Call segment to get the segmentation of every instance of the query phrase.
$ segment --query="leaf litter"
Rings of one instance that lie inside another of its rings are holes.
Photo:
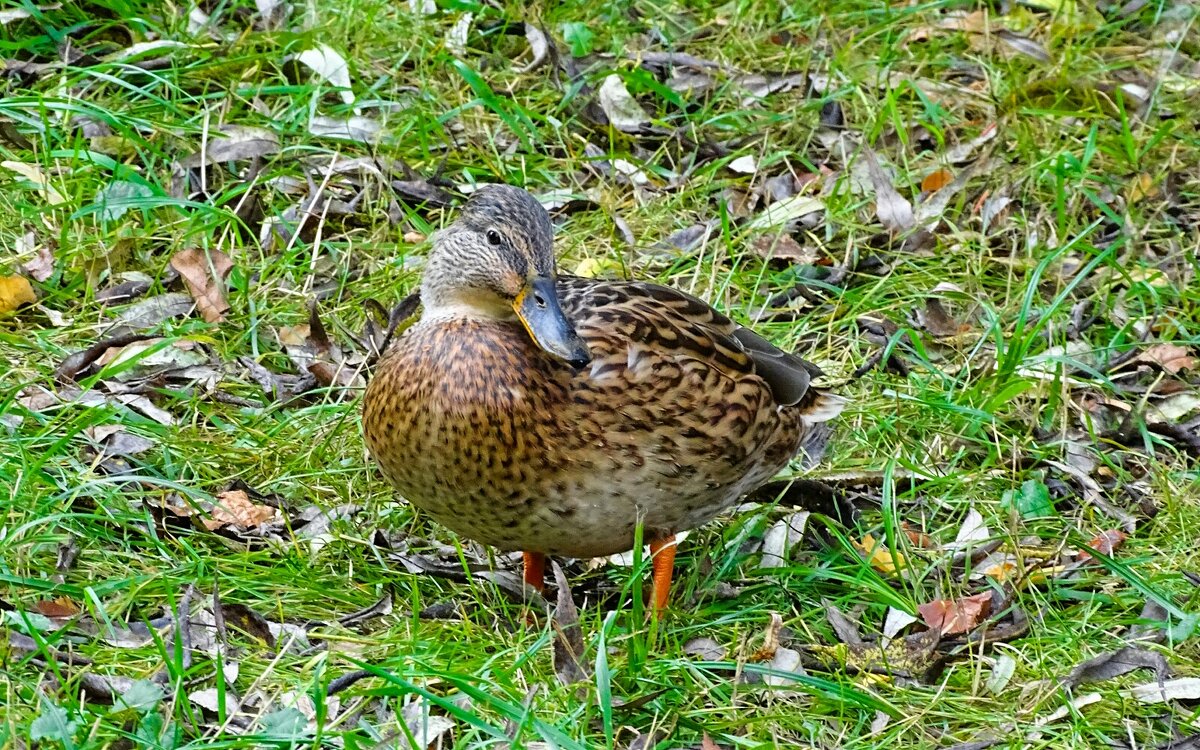
[[[997,571],[1006,570],[1003,564],[994,565],[996,575],[966,578],[966,572],[973,567],[976,554],[997,541],[990,539],[986,524],[977,524],[970,530],[965,522],[954,542],[939,543],[937,534],[931,531],[914,532],[920,536],[907,538],[923,551],[910,553],[908,549],[889,549],[886,544],[864,536],[860,544],[866,561],[888,576],[903,577],[918,558],[922,560],[942,558],[945,574],[951,578],[950,585],[942,595],[948,598],[930,601],[925,604],[940,604],[943,611],[941,617],[926,630],[904,636],[905,630],[922,626],[909,614],[897,609],[889,610],[883,629],[884,636],[903,641],[904,654],[925,653],[934,631],[944,631],[937,634],[945,637],[929,653],[940,649],[957,648],[965,640],[951,637],[968,635],[972,629],[969,622],[975,619],[974,628],[985,627],[984,619],[990,615],[981,611],[977,615],[965,611],[964,602],[984,596],[988,591],[975,592],[977,586],[995,586],[995,581],[1006,583],[1020,579],[1033,585],[1044,585],[1044,583],[1034,583],[1036,573],[1080,562],[1087,562],[1090,555],[1086,549],[1091,548],[1108,556],[1119,553],[1122,539],[1118,540],[1116,534],[1134,533],[1109,529],[1091,530],[1083,534],[1083,538],[1095,533],[1094,541],[1075,550],[1066,549],[1054,554],[1047,550],[1038,550],[1038,555],[1025,555],[1026,550],[1014,545],[1002,543],[993,552],[1004,557],[1002,563],[1008,563],[1010,557],[1015,568],[1011,574],[1002,575]],[[827,205],[835,205],[824,192],[815,192],[805,195],[785,190],[778,191],[768,186],[772,178],[762,174],[762,187],[741,191],[743,195],[754,199],[743,202],[749,206],[737,219],[744,222],[740,227],[755,231],[763,229],[778,230],[770,240],[771,245],[747,243],[747,248],[761,256],[763,260],[779,265],[814,265],[822,260],[820,251],[802,243],[804,229],[824,228],[831,219]],[[686,88],[694,95],[702,91],[706,83],[704,79],[715,81],[722,77],[729,77],[746,92],[745,105],[764,106],[763,97],[786,93],[790,89],[814,85],[815,89],[825,88],[820,81],[814,81],[812,76],[803,76],[797,73],[771,74],[742,74],[715,63],[673,52],[652,54],[643,56],[651,64],[665,66],[663,73],[670,71],[671,76],[692,75],[697,85]],[[968,170],[939,167],[932,171],[921,170],[926,176],[921,183],[922,192],[928,194],[910,202],[901,197],[901,201],[906,201],[914,223],[923,226],[925,221],[940,217],[948,202],[957,192],[966,188],[967,182],[975,177]],[[299,352],[287,351],[302,374],[294,376],[308,388],[319,381],[309,368],[320,356],[329,356],[335,374],[341,365],[337,360],[345,360],[345,355],[333,352],[334,347],[321,329],[315,331],[311,320],[307,330],[294,330],[279,338],[285,350],[299,348]],[[634,183],[640,187],[649,186],[652,191],[661,173],[655,168],[667,166],[656,161],[657,157],[648,157],[644,149],[640,153],[632,154],[627,158],[616,157],[610,154],[603,160],[616,184]],[[1132,382],[1143,376],[1145,371],[1162,372],[1168,375],[1186,375],[1195,367],[1190,352],[1185,350],[1180,357],[1171,352],[1150,352],[1147,347],[1147,356],[1139,361],[1128,361],[1127,368],[1137,371],[1137,376],[1124,382]],[[886,640],[873,650],[864,650],[873,648],[873,644],[859,636],[856,644],[850,634],[858,629],[845,621],[833,628],[838,639],[859,649],[856,664],[867,667],[867,671],[878,669],[882,672],[887,661]],[[898,196],[903,190],[903,180],[889,176],[887,186],[881,190],[885,194],[884,211],[879,211],[881,189],[879,184],[872,185],[876,196],[877,219],[888,231],[909,231],[896,229],[907,224],[903,207],[888,195],[888,186]],[[1051,486],[1057,477],[1067,477],[1076,489],[1083,481],[1081,476],[1087,476],[1093,485],[1080,491],[1096,495],[1110,496],[1115,492],[1110,482],[1103,484],[1092,476],[1098,469],[1080,470],[1074,475],[1052,464],[1045,464],[1049,472],[1044,481],[1030,485],[1038,491],[1024,494],[1040,496],[1040,487]],[[323,121],[331,128],[326,132],[352,141],[371,142],[377,139],[380,133],[377,121],[365,117],[358,123],[364,127],[355,131],[350,119],[331,117]],[[937,337],[952,337],[955,329],[965,324],[957,319],[934,299],[933,304],[924,306],[925,331]],[[1040,45],[1010,31],[992,27],[994,39],[990,44],[1007,46],[1020,55],[1036,60],[1049,59]],[[179,300],[177,295],[174,307],[148,308],[146,317],[133,317],[127,324],[134,328],[147,329],[181,315],[187,314],[193,306],[189,300]],[[979,211],[982,225],[986,228],[1003,231],[998,224],[1003,221],[1002,212],[1013,201],[1003,195],[983,197],[975,204],[984,210]],[[647,138],[650,121],[647,114],[625,88],[624,94],[640,111],[626,109],[623,115],[619,113],[614,124],[618,130],[626,130],[617,124],[625,117],[624,123],[629,129],[629,135]],[[783,544],[777,548],[774,540],[769,547],[764,540],[763,549],[764,568],[770,551],[772,560],[785,561],[793,552],[792,547],[796,540],[789,529],[776,530],[776,537],[782,531]],[[756,183],[760,176],[754,173],[761,168],[761,162],[746,154],[739,152],[729,162],[732,173],[751,177]],[[829,171],[816,178],[813,184],[822,191],[826,188],[820,182],[831,183],[833,175],[846,166],[838,163],[836,157],[832,157],[820,166]],[[407,188],[394,187],[398,184],[409,180],[392,179],[393,189],[397,195],[415,195],[428,186],[430,195],[443,189],[419,180],[414,181],[417,187],[406,193]],[[264,389],[275,388],[282,382],[278,374],[269,372],[259,360],[252,360],[253,366],[259,368],[259,376],[265,371]],[[772,623],[779,645],[775,647],[772,661],[782,652],[786,655],[788,649],[802,654],[802,649],[791,649],[795,644],[785,645],[785,640],[773,618]],[[322,384],[328,386],[356,387],[362,383],[352,380],[347,383],[339,382],[338,376],[325,370]],[[940,157],[947,162],[955,165],[975,158],[971,153],[959,154],[953,149]],[[523,27],[531,46],[531,54],[536,64],[543,55],[535,41],[539,35],[530,35],[531,24]],[[458,33],[453,50],[457,54],[469,54],[471,50],[466,47],[466,34]],[[692,252],[696,245],[705,241],[701,239],[696,242],[669,243],[683,253]],[[828,127],[846,128],[842,117],[825,118],[823,110],[822,122]],[[439,13],[433,3],[413,3],[417,10],[433,14]],[[303,716],[305,712],[297,700],[281,700],[285,708],[294,709]],[[540,36],[545,48],[544,58],[556,57],[558,53],[550,54],[551,42],[543,32]],[[997,46],[978,49],[990,55],[1003,55],[1008,54]],[[318,201],[325,201],[324,205],[330,205],[324,192],[329,186],[323,186],[320,196],[310,195],[315,205]],[[120,438],[120,433],[99,436],[98,444]],[[430,207],[437,208],[451,204],[456,198],[447,195],[445,199],[438,195],[441,205]],[[264,9],[265,3],[257,3],[257,7],[264,18],[275,12],[270,9]],[[695,225],[704,228],[702,233],[705,238],[712,229],[711,221]],[[171,314],[159,315],[159,310],[177,310],[185,303],[189,308]],[[974,36],[981,36],[978,31],[961,27],[958,31]],[[338,94],[344,100],[350,85],[340,86]],[[102,353],[89,366],[101,366]],[[211,275],[207,282],[213,283],[224,281]],[[270,152],[264,152],[248,160],[269,156]],[[954,192],[942,193],[955,184],[959,185]],[[881,156],[887,147],[877,143]],[[470,31],[470,18],[462,30]],[[197,308],[206,319],[211,314]],[[1061,498],[1055,498],[1057,508],[1061,506]],[[460,25],[467,14],[459,14]],[[204,24],[215,23],[205,16]],[[764,222],[753,226],[746,226],[759,220]],[[896,663],[916,665],[918,661]],[[967,141],[959,146],[970,146],[973,142]],[[1053,576],[1043,576],[1043,580],[1053,580]],[[769,231],[761,233],[760,237],[768,237]],[[993,126],[990,137],[994,137],[996,131]],[[322,115],[317,115],[313,120],[315,124]],[[951,143],[958,136],[950,134]],[[1155,405],[1165,403],[1155,398]],[[204,156],[199,159],[198,165],[206,160]],[[978,40],[973,38],[971,43],[974,47]],[[893,163],[902,163],[893,156]],[[1004,616],[998,607],[997,616]],[[962,586],[964,591],[957,591],[957,586]],[[606,111],[611,122],[615,119]],[[940,192],[943,197],[933,199]],[[921,544],[917,544],[915,539],[922,539]],[[813,209],[813,200],[819,205]],[[428,716],[428,706],[423,713]],[[922,523],[918,528],[927,529]],[[421,198],[411,199],[419,203]],[[708,653],[716,653],[709,647]],[[915,674],[920,670],[908,670]],[[653,54],[663,55],[656,59]],[[1115,369],[1111,371],[1119,374],[1119,370]],[[871,629],[868,623],[864,628]],[[34,272],[28,271],[32,278]],[[261,362],[269,361],[264,357]],[[1115,662],[1125,663],[1119,659]]]

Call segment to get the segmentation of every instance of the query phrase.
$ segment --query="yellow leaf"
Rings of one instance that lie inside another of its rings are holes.
[[[1146,173],[1141,173],[1131,181],[1127,189],[1127,199],[1128,203],[1133,204],[1146,199],[1152,199],[1157,198],[1160,192],[1158,187],[1155,185],[1153,176]]]
[[[12,276],[0,276],[0,314],[14,311],[23,304],[36,302],[37,298],[30,283],[25,277],[18,275]]]
[[[1067,571],[1068,566],[1064,565],[1058,565],[1034,570],[1027,578],[1027,582],[1032,585],[1044,585],[1054,578]]]
[[[36,185],[39,191],[51,205],[58,205],[64,203],[66,199],[54,188],[50,184],[40,168],[36,165],[15,161],[8,160],[0,162],[0,166],[18,174]]]
[[[891,551],[882,543],[876,540],[871,534],[864,536],[861,542],[852,542],[857,549],[866,557],[868,562],[878,571],[887,575],[896,575],[898,571],[904,569],[907,565],[905,558],[901,553]]]
[[[1009,561],[1001,561],[990,566],[980,571],[983,575],[994,579],[1001,582],[1010,580],[1020,575],[1022,571],[1020,567],[1013,562]]]

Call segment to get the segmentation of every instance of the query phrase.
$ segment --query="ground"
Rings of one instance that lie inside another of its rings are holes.
[[[567,3],[379,2],[174,4],[110,1],[17,6],[0,12],[0,361],[0,438],[3,745],[87,747],[273,746],[751,747],[1195,747],[1197,583],[1197,335],[1197,104],[1200,44],[1190,3],[793,3]],[[421,518],[391,493],[364,453],[357,404],[392,308],[416,288],[431,233],[452,217],[473,184],[503,181],[525,186],[554,211],[561,268],[584,275],[653,279],[691,292],[825,369],[824,384],[849,398],[823,461],[683,541],[672,606],[660,621],[647,621],[641,602],[645,560],[568,562],[572,594],[521,604],[513,557],[487,552]]]

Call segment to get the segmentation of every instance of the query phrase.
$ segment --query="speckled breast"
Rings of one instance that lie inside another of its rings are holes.
[[[605,555],[630,549],[639,519],[649,532],[671,533],[701,525],[785,465],[800,443],[799,420],[783,420],[764,389],[750,389],[693,360],[636,361],[635,355],[595,339],[593,366],[578,373],[538,351],[519,326],[491,321],[452,320],[414,326],[383,358],[365,396],[363,422],[367,444],[385,475],[409,501],[458,534],[505,550],[523,549],[573,557]],[[719,399],[721,409],[708,408],[711,399]]]

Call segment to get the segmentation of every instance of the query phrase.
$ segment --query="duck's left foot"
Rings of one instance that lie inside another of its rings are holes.
[[[545,583],[545,568],[546,558],[543,553],[527,551],[523,553],[524,573],[524,582],[533,587],[540,593],[544,593]]]
[[[677,546],[675,535],[660,536],[650,540],[650,549],[653,575],[652,579],[651,596],[652,611],[655,616],[659,615],[665,610],[669,597],[669,592],[672,580],[674,563]]]

